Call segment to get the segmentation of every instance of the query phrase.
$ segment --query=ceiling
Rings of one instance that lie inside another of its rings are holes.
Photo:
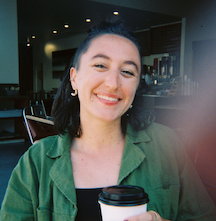
[[[107,19],[112,20],[119,18],[124,20],[126,24],[132,27],[137,31],[150,28],[152,26],[175,22],[181,20],[181,18],[176,16],[162,14],[124,7],[87,0],[65,0],[61,1],[57,0],[17,0],[18,18],[18,31],[19,43],[26,44],[28,38],[31,44],[42,42],[46,42],[52,40],[59,39],[75,35],[84,33],[96,22]],[[120,15],[113,15],[113,11],[118,11]],[[90,18],[92,22],[86,23],[85,19]],[[69,29],[64,28],[64,24],[69,24]],[[58,31],[57,35],[52,33],[54,29]],[[34,39],[30,38],[33,34],[37,37]]]

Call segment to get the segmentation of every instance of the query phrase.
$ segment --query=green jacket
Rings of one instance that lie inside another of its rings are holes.
[[[148,206],[148,210],[153,210],[158,212],[162,217],[173,221],[177,220],[182,221],[190,220],[215,221],[216,217],[215,213],[216,209],[213,203],[204,188],[194,168],[179,139],[171,129],[154,123],[144,131],[134,132],[128,126],[125,145],[119,177],[118,184],[124,184],[137,185],[143,187],[148,194],[150,199]],[[0,221],[28,221],[35,220],[46,221],[50,220],[59,221],[70,221],[75,220],[77,211],[76,198],[70,154],[71,139],[68,133],[62,136],[54,136],[43,139],[31,147],[22,157],[12,173],[2,205],[0,217]]]

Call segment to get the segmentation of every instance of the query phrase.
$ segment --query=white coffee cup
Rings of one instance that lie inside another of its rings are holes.
[[[113,186],[105,188],[102,191],[99,195],[99,202],[101,210],[102,218],[103,221],[122,221],[131,216],[133,216],[141,214],[147,211],[147,204],[149,201],[147,193],[145,193],[144,189],[140,187],[136,186],[123,185],[119,185],[117,186]]]

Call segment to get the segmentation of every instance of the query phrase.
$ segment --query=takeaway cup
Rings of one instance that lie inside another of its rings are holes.
[[[147,203],[149,202],[148,195],[144,190],[143,188],[137,186],[125,185],[118,185],[116,186],[112,186],[105,188],[103,188],[101,194],[100,192],[98,201],[100,205],[101,210],[102,218],[103,221],[122,221],[131,216],[138,215],[147,211]]]

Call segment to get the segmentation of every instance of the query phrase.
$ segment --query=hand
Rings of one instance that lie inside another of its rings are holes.
[[[171,220],[163,219],[157,212],[153,211],[149,211],[147,212],[146,212],[136,216],[130,217],[124,220],[125,221],[169,221]]]

